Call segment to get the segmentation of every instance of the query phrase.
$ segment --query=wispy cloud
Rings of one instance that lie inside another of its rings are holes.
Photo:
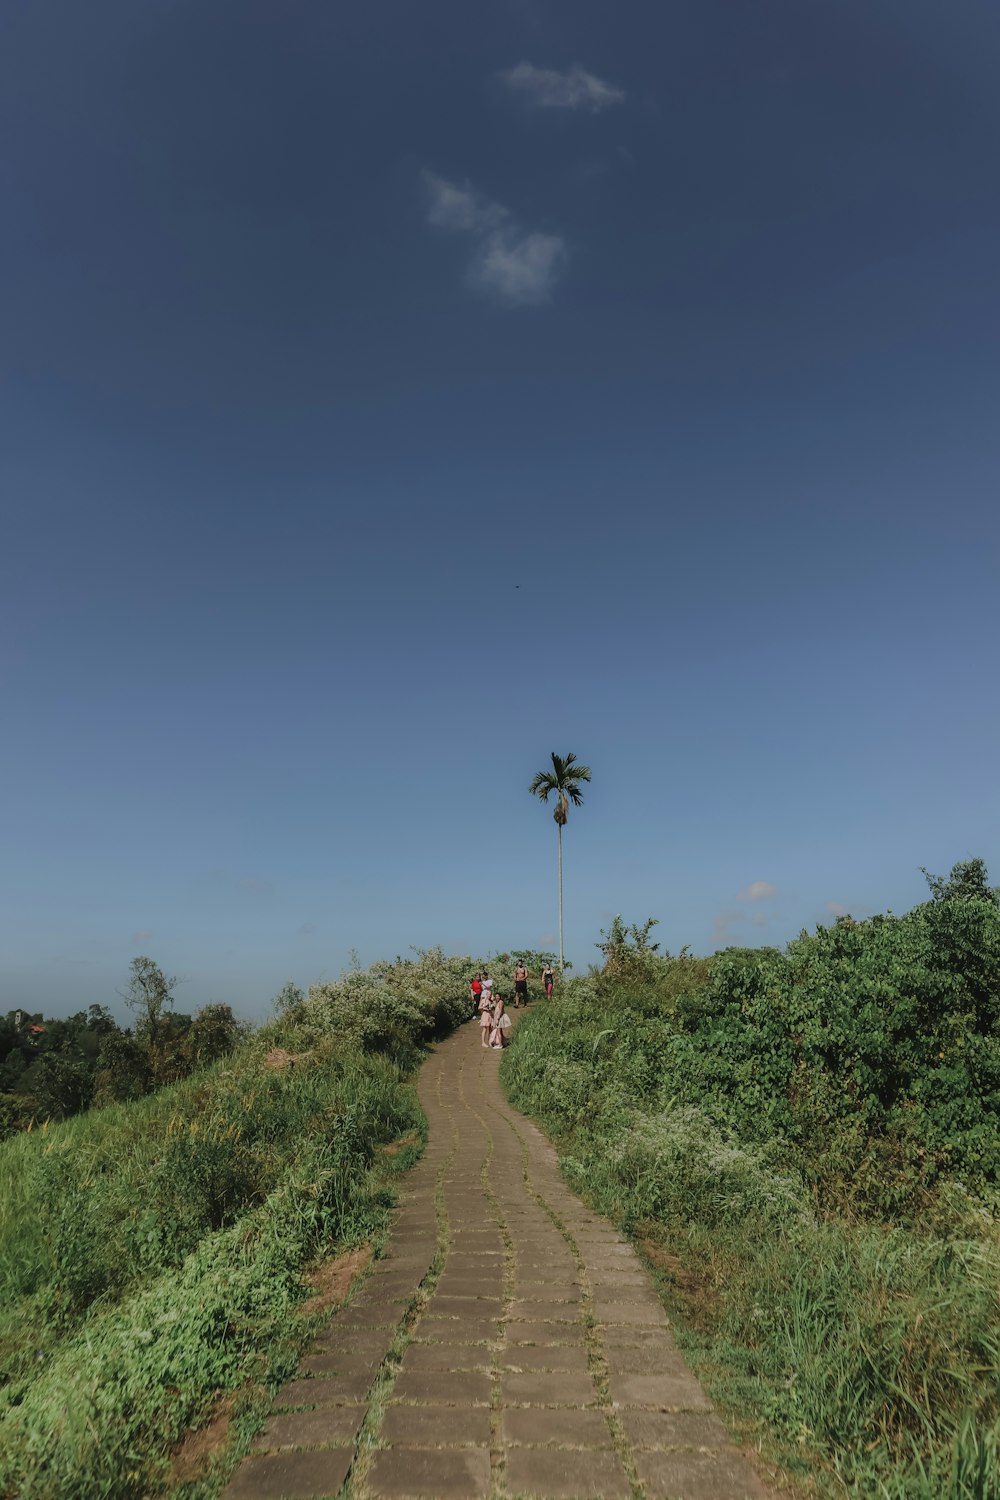
[[[510,89],[537,107],[576,110],[582,109],[594,113],[624,101],[626,96],[623,90],[600,79],[576,63],[564,71],[537,67],[526,60],[498,75]]]
[[[848,915],[848,908],[835,901],[830,901],[826,903],[826,911],[835,917],[845,916]]]
[[[777,894],[777,888],[768,882],[761,880],[752,882],[744,889],[738,892],[737,899],[744,902],[758,902],[768,900]]]
[[[428,194],[428,222],[440,228],[477,233],[488,233],[509,226],[510,213],[503,206],[485,199],[470,187],[461,187],[433,173],[425,172],[424,179]]]
[[[142,928],[134,931],[131,936],[131,941],[133,945],[139,945],[149,940],[154,935],[151,929]]]
[[[563,237],[522,229],[506,207],[483,197],[470,186],[460,186],[430,172],[423,173],[428,202],[427,219],[435,227],[471,235],[478,243],[466,273],[470,285],[510,306],[536,305],[547,301],[568,255]]]
[[[470,279],[486,291],[513,305],[527,305],[547,301],[565,257],[565,246],[561,237],[539,233],[520,235],[492,234],[470,266]]]

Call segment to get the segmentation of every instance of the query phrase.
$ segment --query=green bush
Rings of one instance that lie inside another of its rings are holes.
[[[707,962],[644,956],[641,982],[632,961],[566,987],[556,1003],[526,1016],[500,1066],[509,1096],[554,1136],[569,1183],[642,1241],[663,1273],[662,1285],[687,1350],[718,1398],[763,1430],[789,1470],[808,1471],[826,1493],[895,1500],[1000,1500],[1000,1238],[993,1215],[1000,1142],[1000,1081],[995,1036],[1000,1008],[1000,910],[984,879],[970,882],[960,867],[908,916],[839,923],[777,950],[730,950]]]

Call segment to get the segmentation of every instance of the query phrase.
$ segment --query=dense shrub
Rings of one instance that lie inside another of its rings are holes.
[[[1000,1008],[1000,909],[974,864],[932,885],[932,900],[903,917],[841,922],[776,950],[730,950],[698,968],[646,953],[639,981],[634,960],[566,987],[557,1003],[527,1015],[500,1067],[512,1101],[538,1119],[557,1141],[567,1180],[642,1242],[658,1267],[687,1349],[718,1397],[770,1434],[786,1466],[808,1471],[826,1493],[896,1500],[1000,1500],[1000,1236],[993,1215],[1000,1142],[1000,1083],[995,1036]]]
[[[299,1022],[303,1038],[331,1034],[368,1052],[381,1052],[396,1059],[402,1066],[414,1065],[421,1045],[435,1035],[446,1033],[470,1015],[469,981],[473,962],[469,957],[447,957],[439,947],[418,952],[416,959],[374,963],[367,969],[353,968],[336,980],[311,987],[307,1004],[289,1007],[282,992],[287,1015]]]
[[[990,891],[938,897],[901,917],[876,917],[862,923],[845,920],[790,943],[787,950],[735,950],[714,960],[706,986],[678,1002],[663,1085],[671,1097],[694,1103],[751,1139],[785,1138],[814,1183],[893,1215],[922,1210],[922,1192],[945,1176],[957,1176],[980,1192],[997,1181],[1000,1110],[1000,907]]]

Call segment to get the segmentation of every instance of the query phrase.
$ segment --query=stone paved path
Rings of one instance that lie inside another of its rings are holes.
[[[656,1291],[629,1243],[571,1193],[560,1178],[554,1151],[540,1131],[507,1104],[497,1078],[498,1055],[481,1047],[478,1029],[468,1024],[439,1047],[422,1070],[419,1089],[430,1127],[428,1151],[406,1180],[389,1252],[304,1358],[298,1376],[279,1393],[252,1455],[240,1464],[222,1500],[303,1500],[329,1497],[530,1500],[748,1500],[763,1493],[676,1349]]]

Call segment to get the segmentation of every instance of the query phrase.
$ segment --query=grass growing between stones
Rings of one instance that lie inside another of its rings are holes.
[[[669,1006],[659,1015],[648,995],[581,981],[523,1019],[500,1071],[512,1103],[538,1121],[558,1145],[563,1173],[573,1189],[633,1237],[656,1273],[684,1354],[743,1436],[823,1495],[885,1500],[997,1500],[1000,1495],[1000,1244],[992,1216],[959,1191],[951,1218],[943,1189],[936,1196],[933,1221],[892,1225],[819,1203],[779,1141],[753,1143],[714,1123],[709,1111],[671,1102],[671,1079],[662,1069],[662,1037],[672,1025]]]
[[[364,1500],[369,1493],[368,1480],[375,1457],[380,1450],[380,1436],[404,1354],[435,1291],[446,1261],[449,1245],[448,1221],[444,1197],[444,1176],[457,1148],[456,1140],[446,1160],[436,1171],[434,1194],[436,1245],[433,1257],[398,1325],[388,1352],[369,1393],[367,1411],[356,1441],[355,1457],[343,1489],[344,1500]]]
[[[574,1258],[580,1280],[582,1303],[581,1321],[584,1329],[587,1364],[599,1401],[600,1410],[608,1423],[615,1451],[625,1471],[632,1493],[632,1500],[642,1500],[642,1490],[630,1446],[611,1399],[608,1367],[602,1342],[599,1336],[593,1309],[593,1296],[586,1270],[586,1264],[573,1235],[558,1213],[535,1187],[530,1176],[528,1149],[522,1136],[512,1121],[507,1120],[518,1141],[521,1156],[523,1181],[527,1192],[545,1213],[566,1243]]]

